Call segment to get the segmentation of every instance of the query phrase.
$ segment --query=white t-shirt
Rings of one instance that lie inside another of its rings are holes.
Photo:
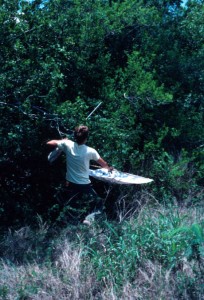
[[[78,145],[77,143],[70,140],[63,140],[59,142],[58,141],[58,146],[66,155],[66,180],[73,183],[80,184],[89,184],[90,182],[89,175],[89,171],[90,161],[92,160],[97,161],[100,157],[97,151],[94,149],[84,144],[82,145]]]

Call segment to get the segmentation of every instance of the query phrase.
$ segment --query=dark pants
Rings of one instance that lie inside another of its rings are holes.
[[[102,200],[97,194],[93,188],[91,184],[76,184],[69,182],[61,192],[63,203],[64,208],[63,209],[63,216],[66,216],[66,219],[71,220],[75,220],[82,221],[88,215],[95,212],[102,212],[103,210],[103,202]]]

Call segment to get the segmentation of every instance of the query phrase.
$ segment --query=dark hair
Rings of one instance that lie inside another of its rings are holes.
[[[76,127],[74,132],[74,136],[75,140],[78,144],[81,144],[85,142],[85,141],[88,137],[88,127],[86,126],[81,125],[77,127]]]

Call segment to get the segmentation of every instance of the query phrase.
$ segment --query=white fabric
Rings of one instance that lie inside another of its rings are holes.
[[[94,149],[84,144],[83,145],[79,145],[76,143],[70,140],[63,140],[59,142],[58,141],[58,146],[66,155],[66,170],[67,168],[66,176],[66,180],[77,184],[89,184],[90,182],[89,175],[89,171],[90,161],[92,160],[97,161],[100,157],[97,151]]]
[[[58,147],[56,148],[51,152],[50,152],[48,156],[48,160],[51,164],[52,163],[61,155],[62,151],[62,149],[61,151]]]

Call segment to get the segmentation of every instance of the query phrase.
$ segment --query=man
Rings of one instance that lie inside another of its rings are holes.
[[[89,214],[82,223],[89,225],[91,224],[91,217],[95,218],[95,214],[101,213],[102,209],[102,201],[97,198],[99,198],[96,193],[91,186],[91,182],[89,178],[89,171],[90,161],[93,160],[97,162],[100,166],[107,169],[110,171],[113,169],[100,156],[96,150],[86,145],[88,137],[88,127],[82,125],[75,128],[74,135],[75,140],[74,142],[68,139],[56,140],[52,140],[46,143],[52,146],[57,147],[61,150],[66,154],[66,177],[67,197],[74,200],[77,195],[79,202],[83,195],[88,196],[88,200],[91,204],[87,210]],[[97,203],[94,206],[94,199]],[[92,212],[92,214],[89,213]]]

